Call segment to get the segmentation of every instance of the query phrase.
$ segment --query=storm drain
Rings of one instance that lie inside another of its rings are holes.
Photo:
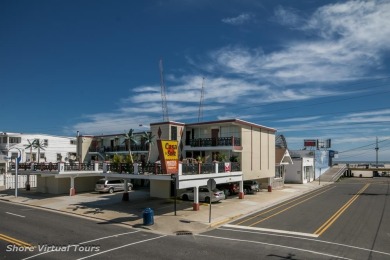
[[[192,235],[192,232],[190,231],[178,231],[177,230],[176,235]]]

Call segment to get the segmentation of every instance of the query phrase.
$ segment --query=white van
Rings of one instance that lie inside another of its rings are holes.
[[[105,192],[113,193],[116,191],[123,191],[124,189],[124,181],[122,180],[113,180],[101,179],[96,183],[95,187],[95,191],[102,193]],[[133,186],[129,181],[128,183],[128,189],[129,191],[132,190]]]

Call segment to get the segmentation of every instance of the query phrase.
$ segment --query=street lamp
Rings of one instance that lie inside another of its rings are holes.
[[[18,156],[16,159],[15,166],[15,197],[19,196],[18,195],[18,165],[21,159],[21,150],[18,148],[14,148],[17,149],[19,151]]]

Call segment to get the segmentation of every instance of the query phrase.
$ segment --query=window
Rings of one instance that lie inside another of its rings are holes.
[[[276,166],[275,169],[275,178],[283,178],[283,171],[284,167],[282,166]]]
[[[76,145],[77,144],[76,140],[70,140],[70,144],[72,145]]]
[[[45,159],[45,153],[40,153],[40,159]]]
[[[48,139],[44,139],[44,146],[46,146],[47,148],[48,144]]]
[[[61,161],[62,160],[62,156],[61,153],[57,153],[57,161]]]
[[[11,159],[16,159],[18,157],[18,153],[12,153],[11,155]]]
[[[21,138],[19,137],[10,137],[9,140],[10,143],[21,143]]]
[[[171,126],[171,136],[170,140],[177,140],[177,127],[175,126]]]

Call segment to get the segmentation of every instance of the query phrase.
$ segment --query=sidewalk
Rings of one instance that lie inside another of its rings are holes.
[[[209,222],[209,204],[200,204],[200,211],[192,211],[192,202],[176,200],[176,217],[174,210],[174,199],[157,199],[149,198],[149,192],[142,190],[134,190],[129,193],[129,201],[122,201],[122,193],[110,194],[84,193],[73,196],[59,196],[35,192],[34,190],[28,191],[21,189],[18,190],[18,197],[14,197],[16,191],[12,190],[0,191],[0,200],[21,204],[78,215],[84,217],[92,218],[100,222],[118,223],[163,234],[192,233],[200,233],[239,218],[250,213],[259,211],[271,206],[298,196],[327,185],[331,183],[321,182],[321,185],[317,182],[305,184],[285,184],[284,188],[270,192],[263,190],[254,195],[246,195],[243,200],[238,199],[238,196],[233,196],[218,203],[211,204],[211,222]],[[145,226],[143,223],[143,212],[145,208],[151,208],[154,212],[154,224]]]

